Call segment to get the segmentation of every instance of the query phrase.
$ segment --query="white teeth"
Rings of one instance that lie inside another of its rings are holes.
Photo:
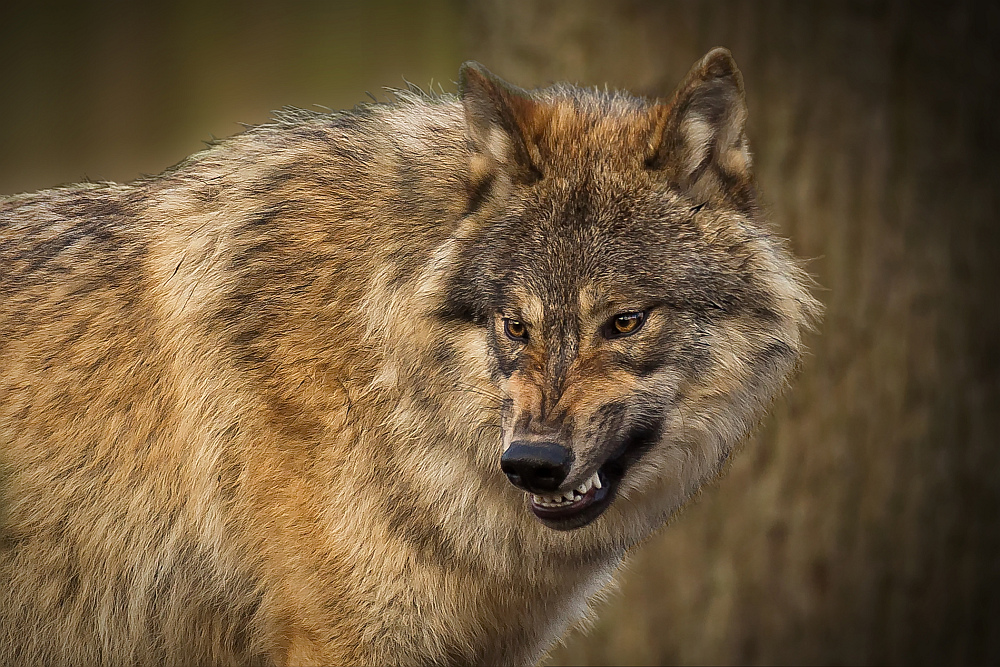
[[[532,494],[532,499],[535,504],[545,507],[558,507],[573,502],[572,493],[570,493],[570,497],[565,497],[564,495],[554,496],[538,495]]]
[[[558,507],[578,501],[589,492],[593,488],[602,489],[602,484],[598,473],[595,472],[589,479],[575,488],[561,493],[558,495],[543,495],[531,494],[532,501],[537,505],[544,507]]]

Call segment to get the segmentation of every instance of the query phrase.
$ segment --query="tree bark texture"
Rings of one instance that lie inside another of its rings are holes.
[[[571,635],[550,662],[582,664],[699,663],[995,664],[1000,661],[1000,422],[1000,343],[998,203],[1000,10],[988,3],[852,2],[714,2],[469,0],[467,10],[468,53],[502,76],[527,87],[562,80],[618,87],[653,96],[668,94],[692,64],[714,45],[730,47],[745,77],[757,176],[774,223],[808,262],[827,312],[799,378],[724,477],[632,557],[619,593],[612,596],[590,633]]]

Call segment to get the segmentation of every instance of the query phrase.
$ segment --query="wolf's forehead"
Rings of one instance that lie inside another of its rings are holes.
[[[590,167],[599,167],[629,171],[641,169],[649,151],[652,120],[649,109],[630,100],[629,104],[619,103],[596,105],[580,99],[560,99],[552,102],[551,113],[539,139],[544,171],[547,166],[559,173],[577,173]]]
[[[637,294],[628,290],[611,287],[597,283],[588,283],[583,282],[572,286],[565,285],[539,284],[512,289],[510,295],[514,312],[529,323],[553,323],[580,320],[602,319],[623,309],[641,308],[643,303]]]

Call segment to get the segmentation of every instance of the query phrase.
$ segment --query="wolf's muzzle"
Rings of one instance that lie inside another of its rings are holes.
[[[531,493],[546,493],[554,491],[562,484],[568,474],[574,458],[573,451],[554,442],[542,442],[514,441],[501,457],[501,468],[512,484]]]

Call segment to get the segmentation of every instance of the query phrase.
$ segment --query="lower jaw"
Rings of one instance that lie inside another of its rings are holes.
[[[529,505],[533,513],[539,521],[549,528],[561,531],[572,530],[586,526],[595,520],[610,506],[614,499],[618,480],[606,480],[602,473],[602,488],[594,491],[592,499],[579,508],[575,508],[571,505],[565,508],[551,508],[539,506],[529,499]]]

